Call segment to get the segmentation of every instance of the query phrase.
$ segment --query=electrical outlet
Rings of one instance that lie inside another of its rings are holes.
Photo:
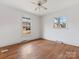
[[[56,43],[64,44],[63,43],[62,41],[56,41]]]

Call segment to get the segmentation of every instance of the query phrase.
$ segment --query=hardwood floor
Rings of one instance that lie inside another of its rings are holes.
[[[7,54],[11,53],[10,54],[10,55],[3,57],[1,58],[0,56],[0,59],[79,59],[79,48],[74,46],[63,44],[57,43],[52,41],[44,40],[35,40],[37,41],[32,41],[28,43],[16,45],[13,47],[12,46],[9,48],[12,48]],[[5,56],[5,53],[4,54]]]

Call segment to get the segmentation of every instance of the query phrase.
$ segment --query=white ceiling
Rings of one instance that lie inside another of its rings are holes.
[[[54,12],[60,10],[65,9],[63,8],[67,8],[74,5],[79,4],[79,0],[47,0],[49,1],[45,4],[43,5],[46,6],[48,8],[47,11],[43,10],[41,12],[37,11],[36,11],[33,9],[37,6],[31,3],[32,0],[0,0],[0,3],[3,4],[4,4],[11,7],[19,9],[25,11],[32,13],[36,15],[43,15]]]

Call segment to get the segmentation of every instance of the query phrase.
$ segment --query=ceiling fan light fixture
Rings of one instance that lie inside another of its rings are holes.
[[[44,6],[42,5],[48,2],[46,1],[48,0],[32,0],[32,3],[38,6],[34,9],[36,10],[34,11],[42,9],[46,10],[48,9]]]

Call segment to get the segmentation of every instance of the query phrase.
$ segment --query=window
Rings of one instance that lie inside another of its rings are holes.
[[[66,24],[67,20],[68,17],[64,16],[59,16],[61,17],[55,17],[54,22],[54,23],[53,27],[56,28],[66,28],[67,26],[67,22]]]
[[[31,22],[30,18],[22,17],[22,34],[31,34]]]

